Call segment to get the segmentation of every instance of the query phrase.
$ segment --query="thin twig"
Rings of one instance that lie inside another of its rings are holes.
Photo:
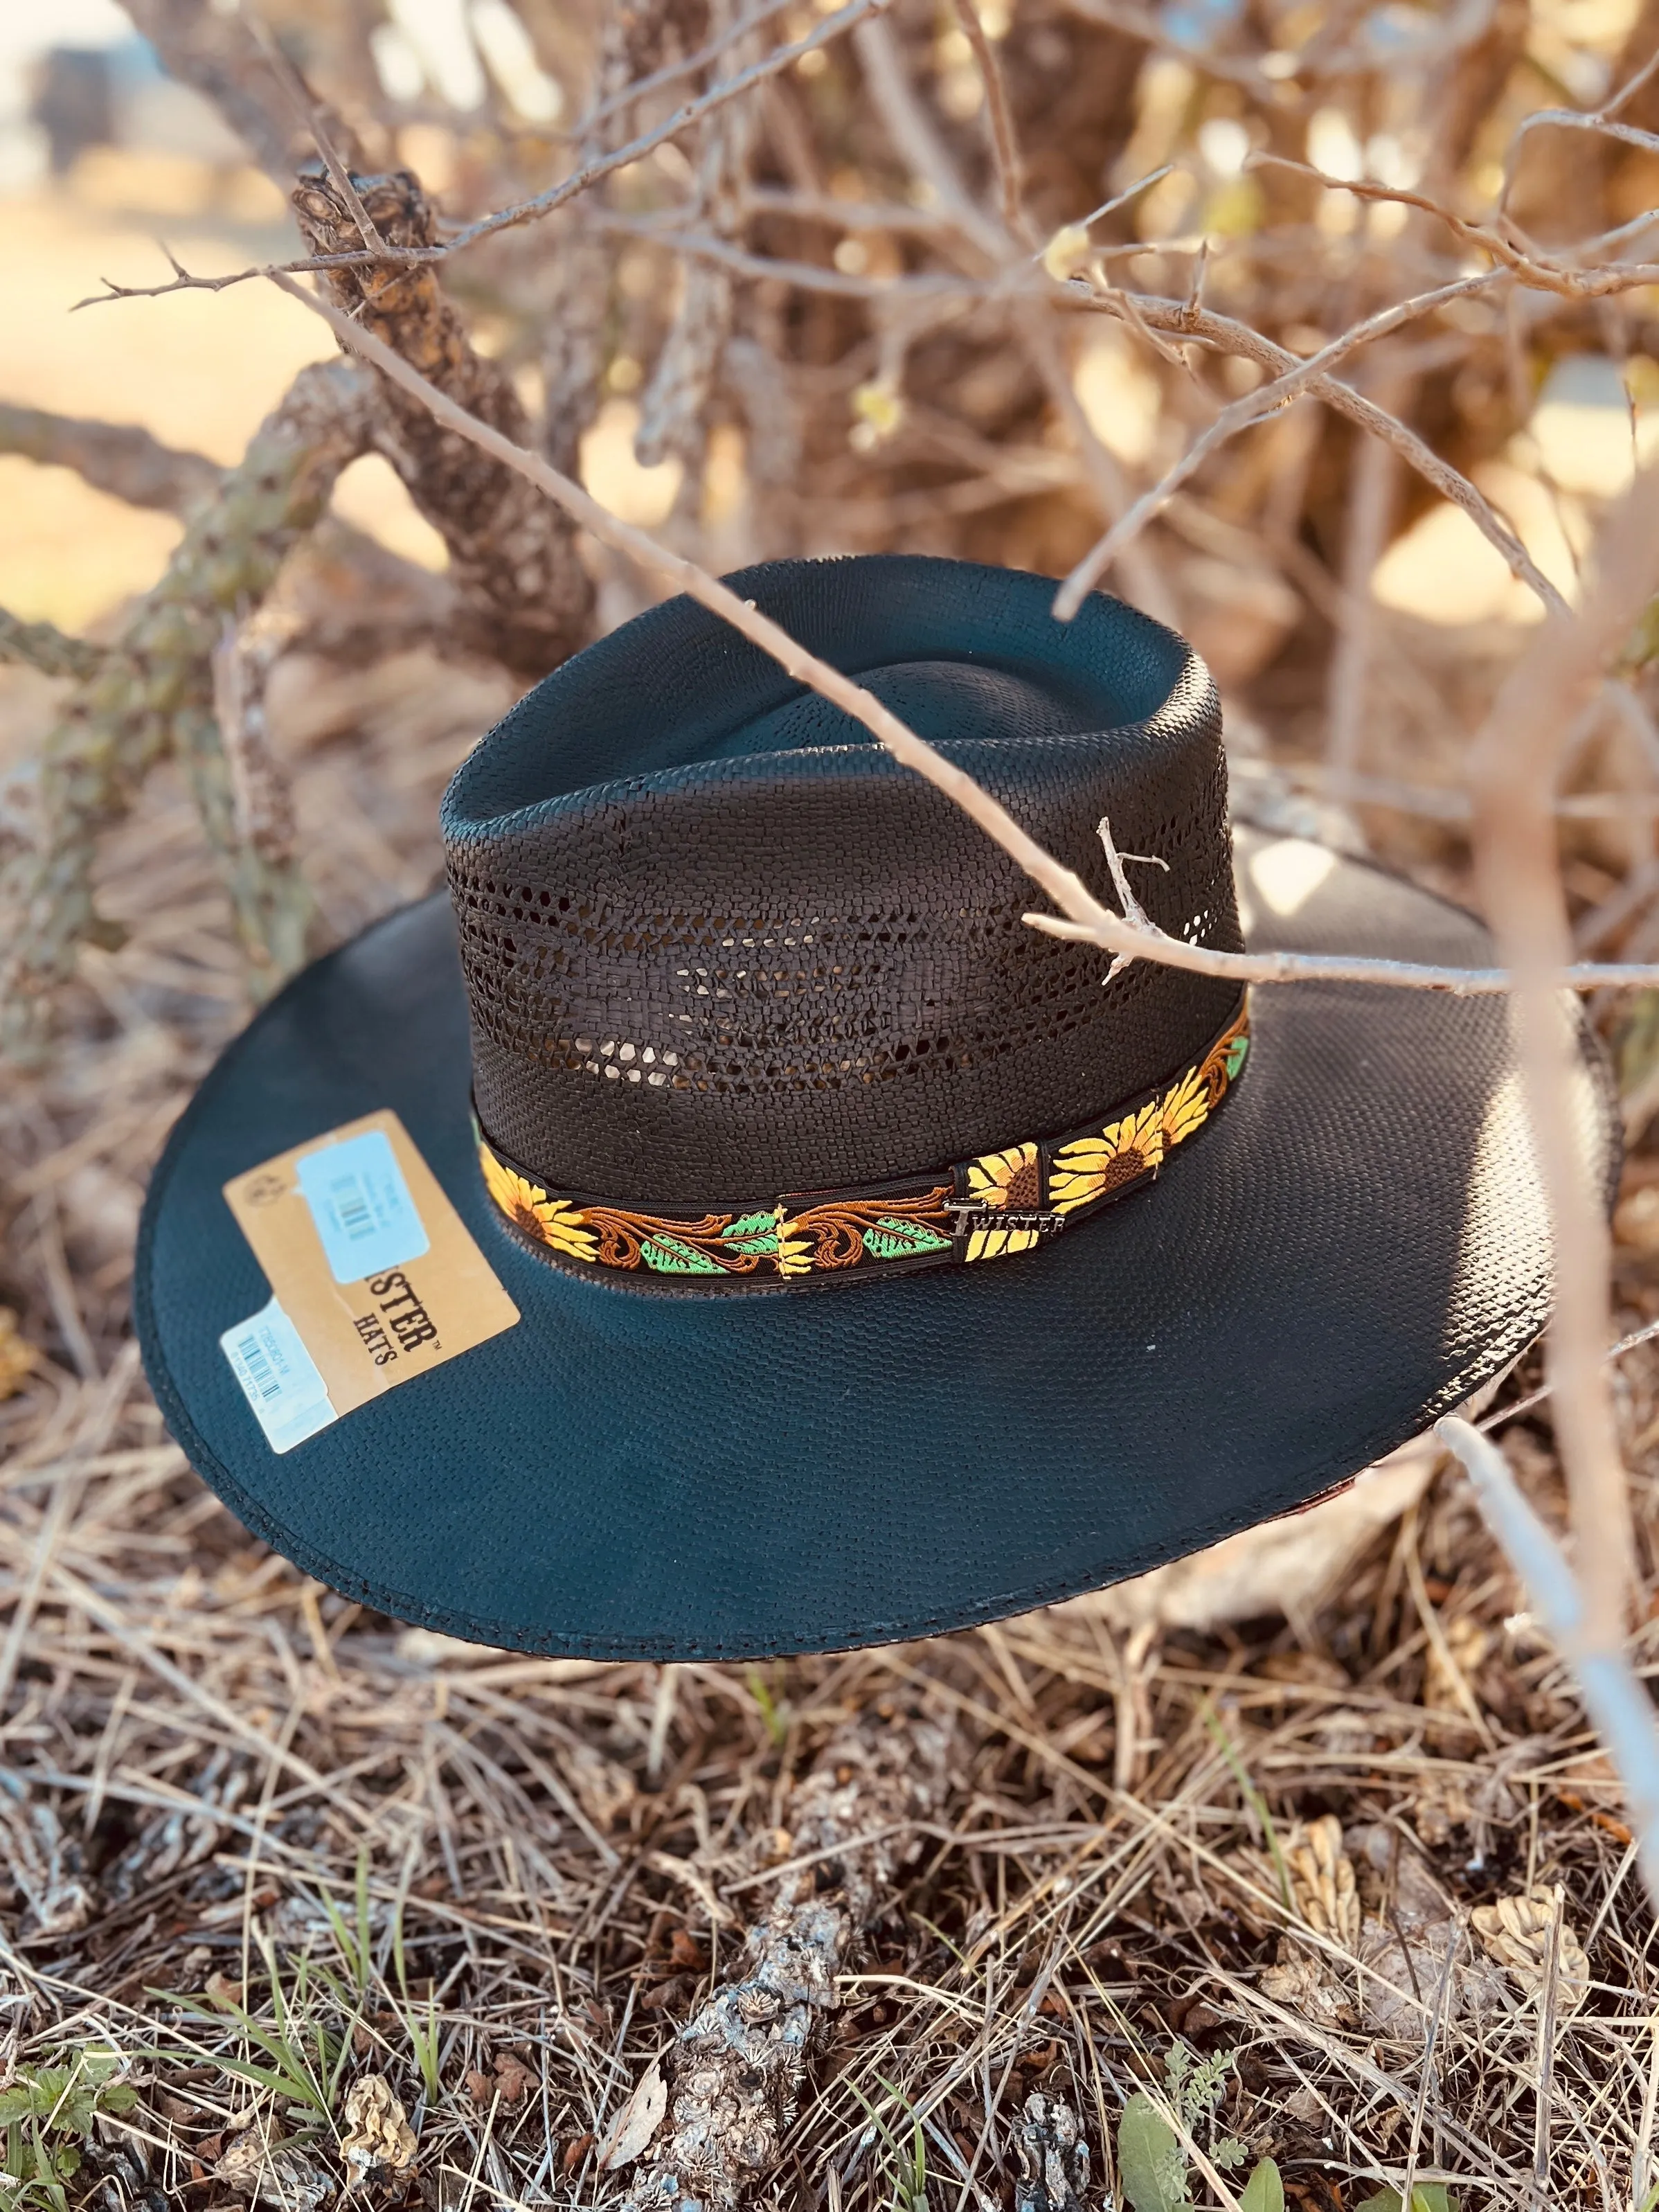
[[[535,483],[605,544],[669,580],[726,621],[801,682],[854,716],[894,756],[954,800],[1053,900],[1060,915],[1027,914],[1025,921],[1052,934],[1097,944],[1109,951],[1242,982],[1349,981],[1442,990],[1460,996],[1497,994],[1510,988],[1506,971],[1291,953],[1236,954],[1196,945],[1131,922],[1102,906],[1077,875],[1045,851],[996,799],[863,688],[807,650],[757,608],[636,526],[622,521],[574,482],[457,405],[403,359],[333,307],[277,271],[271,281],[332,326],[341,341],[422,400],[434,416]],[[1562,967],[1552,978],[1557,987],[1580,990],[1659,985],[1659,965],[1580,965]]]
[[[1537,567],[1522,543],[1472,483],[1401,422],[1337,377],[1320,375],[1308,384],[1307,394],[1347,417],[1371,435],[1385,440],[1436,490],[1466,514],[1547,609],[1563,605],[1559,592]],[[1255,362],[1276,375],[1297,366],[1300,358],[1240,321],[1185,302],[1091,289],[1079,278],[1066,287],[1071,299],[1128,320]]]
[[[952,0],[957,20],[975,55],[985,91],[989,133],[998,184],[1002,219],[1012,235],[1021,235],[1025,227],[1020,158],[1012,114],[1000,64],[973,0]]]
[[[1444,224],[1462,241],[1487,254],[1497,266],[1530,289],[1550,292],[1567,300],[1585,301],[1613,296],[1659,281],[1659,265],[1625,264],[1591,270],[1576,268],[1528,252],[1489,226],[1470,222],[1431,198],[1413,191],[1362,179],[1341,179],[1286,156],[1264,152],[1252,156],[1252,165],[1282,167],[1306,176],[1329,190],[1344,191],[1365,202],[1399,204],[1428,214]],[[1601,125],[1614,136],[1633,139],[1650,149],[1656,143],[1650,134],[1634,132],[1625,125]],[[1594,118],[1575,118],[1588,125]]]
[[[302,129],[310,132],[330,176],[353,216],[364,246],[378,256],[386,256],[389,249],[361,199],[349,169],[335,149],[316,101],[261,17],[243,0],[240,12]]]
[[[1448,1416],[1437,1424],[1437,1432],[1465,1468],[1484,1518],[1524,1584],[1530,1605],[1575,1674],[1586,1707],[1624,1784],[1643,1878],[1650,1899],[1659,1906],[1659,1730],[1650,1700],[1619,1646],[1589,1615],[1583,1592],[1559,1546],[1526,1500],[1499,1449],[1462,1419]]]
[[[1502,280],[1502,272],[1488,271],[1465,277],[1376,312],[1252,392],[1227,404],[1157,483],[1100,538],[1067,575],[1054,603],[1056,619],[1071,621],[1102,571],[1222,444],[1282,409],[1358,348],[1457,301],[1484,292]]]
[[[482,216],[446,240],[429,246],[318,256],[278,264],[252,265],[224,276],[202,278],[185,271],[175,260],[173,281],[156,287],[126,287],[105,280],[106,290],[76,303],[77,307],[98,305],[111,300],[155,297],[185,289],[222,290],[256,277],[275,278],[389,261],[397,264],[441,263],[488,237],[550,215],[615,172],[641,160],[729,100],[794,65],[803,56],[829,44],[855,24],[891,5],[894,0],[846,0],[846,4],[799,40],[773,50],[734,78],[721,81],[628,143],[600,155],[542,193]]]

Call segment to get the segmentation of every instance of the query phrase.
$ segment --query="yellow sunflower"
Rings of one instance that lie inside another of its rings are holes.
[[[546,1191],[499,1162],[487,1144],[479,1143],[480,1164],[489,1194],[503,1214],[520,1230],[568,1257],[590,1261],[596,1257],[596,1240],[581,1212],[563,1199],[550,1198]]]
[[[1164,1098],[1158,1109],[1164,1150],[1172,1149],[1195,1132],[1209,1116],[1209,1087],[1201,1067],[1189,1070]]]
[[[1165,1146],[1161,1101],[1154,1100],[1133,1115],[1105,1127],[1098,1135],[1077,1140],[1059,1150],[1050,1177],[1050,1202],[1057,1212],[1067,1213],[1103,1194],[1121,1188],[1161,1164]]]
[[[1036,1212],[1041,1205],[1041,1167],[1036,1144],[1029,1142],[977,1158],[968,1166],[969,1196],[990,1211]],[[1028,1249],[1040,1241],[1040,1231],[1031,1227],[1009,1228],[987,1227],[970,1231],[965,1257],[969,1262]]]

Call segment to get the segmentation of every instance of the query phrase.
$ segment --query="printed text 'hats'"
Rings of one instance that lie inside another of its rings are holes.
[[[995,1618],[1128,1576],[1317,1496],[1409,1437],[1502,1370],[1542,1327],[1550,1296],[1547,1228],[1502,999],[1312,983],[1254,989],[1142,959],[1107,981],[1109,955],[1028,927],[1041,895],[967,817],[713,615],[678,599],[633,621],[538,685],[458,772],[443,806],[450,890],[395,915],[303,973],[223,1054],[177,1128],[152,1183],[140,1240],[137,1309],[149,1376],[189,1458],[251,1528],[336,1589],[405,1620],[494,1644],[591,1656],[739,1656],[903,1638]],[[1490,965],[1480,924],[1404,883],[1309,842],[1229,827],[1219,714],[1207,673],[1179,637],[1104,597],[1057,624],[1047,580],[940,560],[881,556],[759,567],[733,585],[939,745],[1115,906],[1098,823],[1105,817],[1151,919],[1191,942]],[[1586,1042],[1580,1105],[1586,1155],[1610,1174],[1615,1139],[1599,1062]]]

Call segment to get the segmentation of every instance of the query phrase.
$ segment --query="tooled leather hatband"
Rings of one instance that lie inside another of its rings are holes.
[[[489,1196],[520,1240],[563,1266],[647,1272],[709,1288],[971,1263],[1030,1250],[1155,1176],[1173,1151],[1194,1136],[1218,1111],[1243,1070],[1249,1047],[1248,1003],[1242,1001],[1226,1027],[1183,1073],[1057,1139],[1023,1139],[928,1174],[848,1190],[788,1194],[731,1209],[659,1215],[550,1188],[530,1166],[514,1160],[480,1128],[479,1158]]]

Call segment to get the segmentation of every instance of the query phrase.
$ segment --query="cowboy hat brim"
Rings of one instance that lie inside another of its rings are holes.
[[[1419,1432],[1505,1369],[1546,1322],[1551,1274],[1547,1216],[1516,1073],[1504,999],[1308,983],[1255,989],[1250,1066],[1224,1113],[1150,1185],[1038,1251],[997,1264],[756,1295],[669,1297],[565,1273],[517,1242],[486,1198],[470,1126],[467,1005],[445,894],[395,914],[301,974],[222,1055],[174,1131],[150,1187],[139,1239],[135,1300],[145,1366],[167,1422],[197,1469],[251,1530],[337,1590],[398,1619],[491,1645],[591,1658],[735,1659],[913,1638],[1012,1614],[1133,1576],[1319,1496]],[[228,1179],[343,1122],[393,1107],[521,1314],[518,1325],[359,1408],[280,1457],[268,1447],[218,1341],[270,1293],[222,1192]],[[1243,830],[1237,837],[1241,912],[1250,945],[1486,966],[1492,946],[1478,921],[1397,878],[1305,842]],[[1617,1171],[1616,1120],[1599,1053],[1583,1031],[1582,1139],[1604,1182]]]

